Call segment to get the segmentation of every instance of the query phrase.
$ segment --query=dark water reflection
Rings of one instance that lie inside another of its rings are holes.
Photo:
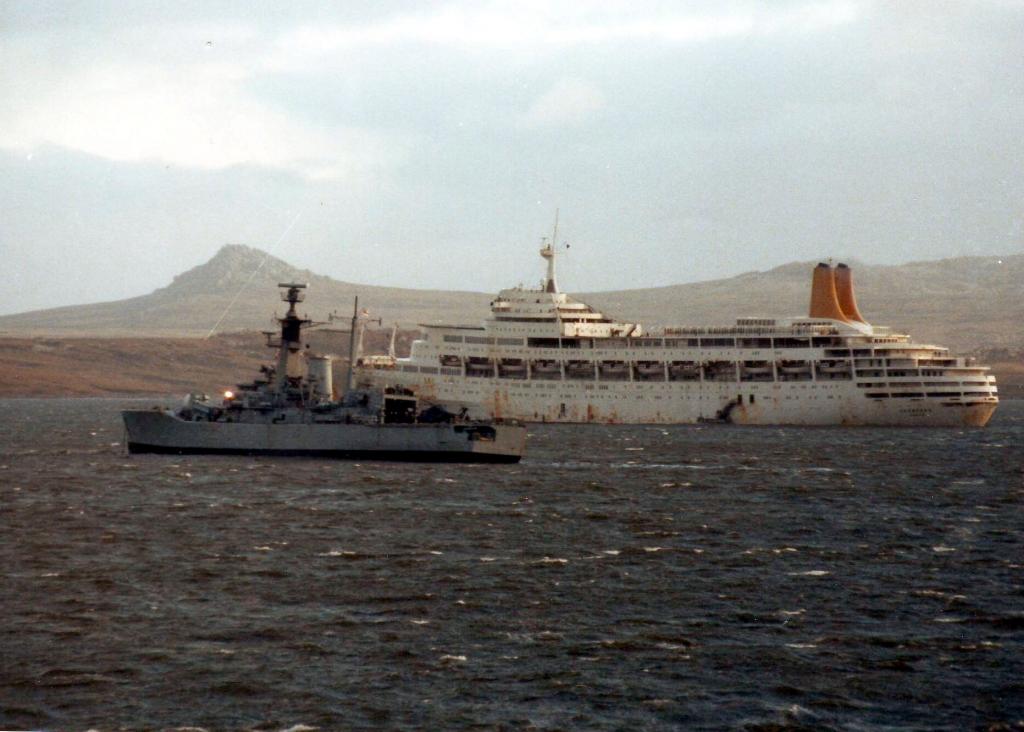
[[[125,456],[115,400],[9,400],[0,432],[0,610],[0,727],[53,729],[205,727],[211,729],[317,727],[323,729],[973,729],[1024,719],[1024,403],[1005,403],[986,430],[598,427],[534,427],[526,460],[519,466],[453,466],[234,458]]]

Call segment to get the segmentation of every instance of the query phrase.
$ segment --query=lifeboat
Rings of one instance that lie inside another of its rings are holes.
[[[561,376],[561,369],[558,361],[543,359],[530,362],[530,370],[532,378],[548,380],[559,379]]]
[[[521,359],[502,359],[498,364],[498,371],[499,377],[508,378],[525,379],[527,374],[527,369],[526,362]]]
[[[735,363],[732,361],[709,361],[704,363],[703,368],[705,380],[712,381],[734,381],[736,378]]]
[[[692,361],[674,361],[669,363],[668,369],[669,373],[669,379],[673,381],[699,381],[701,377],[701,368],[699,363]]]
[[[665,378],[665,367],[662,362],[650,361],[640,361],[635,364],[635,374],[637,379],[647,381],[663,381]]]
[[[629,376],[629,365],[624,361],[600,361],[598,367],[599,378],[603,380],[628,380]]]
[[[811,365],[808,361],[791,360],[783,360],[776,363],[780,381],[791,381],[812,380],[812,375]]]
[[[566,377],[572,379],[580,379],[593,380],[595,376],[595,372],[594,363],[590,361],[570,361],[566,363]]]
[[[494,377],[494,363],[492,359],[480,357],[469,357],[465,363],[467,376],[477,376]]]
[[[740,370],[740,381],[773,381],[773,370],[771,364],[766,361],[746,361],[741,363]]]
[[[819,377],[827,379],[841,379],[843,380],[852,378],[852,373],[851,364],[847,361],[824,360],[816,363],[816,369]]]

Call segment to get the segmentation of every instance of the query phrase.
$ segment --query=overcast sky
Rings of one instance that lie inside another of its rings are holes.
[[[561,209],[560,240],[570,244],[559,265],[563,290],[623,289],[710,279],[802,259],[837,257],[877,263],[1024,251],[1024,1],[652,2],[375,2],[314,3],[5,2],[0,16],[0,313],[129,297],[166,285],[174,275],[207,260],[225,243],[244,243],[342,280],[392,286],[489,291],[541,278],[537,246]]]

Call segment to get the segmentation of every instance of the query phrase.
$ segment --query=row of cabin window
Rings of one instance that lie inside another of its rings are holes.
[[[810,338],[725,338],[721,337],[697,338],[612,338],[602,339],[580,338],[526,338],[528,347],[549,348],[612,348],[631,347],[635,348],[654,347],[658,348],[689,347],[714,348],[759,348],[768,349],[822,347],[842,345],[842,338],[823,336],[817,336]],[[461,343],[485,345],[523,346],[523,338],[510,338],[451,335],[445,334],[443,340],[447,343]]]

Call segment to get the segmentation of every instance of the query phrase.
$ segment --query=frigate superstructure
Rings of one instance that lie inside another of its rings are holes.
[[[267,333],[268,346],[277,349],[275,365],[262,367],[259,377],[216,399],[193,394],[177,409],[130,410],[123,412],[129,452],[137,453],[282,455],[453,462],[518,462],[524,453],[526,431],[522,425],[500,420],[471,420],[435,404],[422,410],[413,388],[397,385],[366,389],[346,389],[342,399],[335,399],[331,357],[311,354],[303,341],[302,330],[316,324],[296,313],[296,305],[304,299],[306,284],[282,283],[283,299],[290,305],[285,316],[279,319],[280,331]],[[354,335],[358,319],[358,303],[352,321]]]

